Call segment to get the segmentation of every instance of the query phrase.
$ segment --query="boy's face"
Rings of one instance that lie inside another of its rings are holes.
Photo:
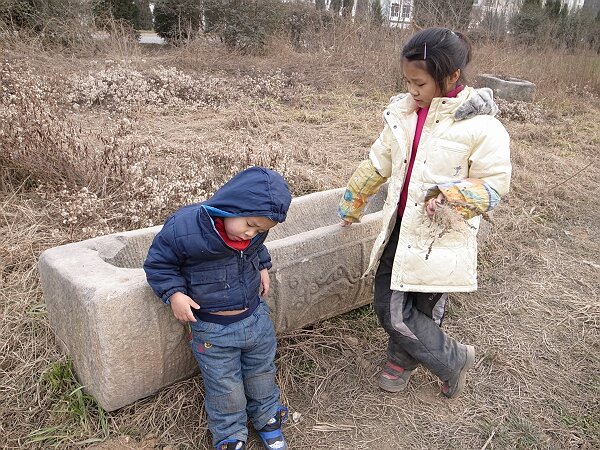
[[[265,217],[223,217],[225,231],[229,239],[236,241],[248,240],[251,239],[259,233],[265,232],[277,225],[277,222],[271,220]]]

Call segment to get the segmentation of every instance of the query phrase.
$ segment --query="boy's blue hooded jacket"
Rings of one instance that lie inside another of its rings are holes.
[[[144,267],[148,282],[154,291],[164,302],[169,303],[169,297],[176,292],[183,292],[200,305],[201,311],[208,312],[243,309],[253,306],[259,301],[260,278],[259,270],[271,267],[270,256],[264,242],[268,232],[257,234],[245,251],[235,250],[226,245],[218,233],[211,217],[257,216],[266,217],[278,223],[284,222],[291,200],[289,188],[282,176],[275,172],[261,167],[252,167],[239,173],[219,189],[209,200],[196,204],[185,206],[168,217],[162,229],[155,237],[148,252]]]

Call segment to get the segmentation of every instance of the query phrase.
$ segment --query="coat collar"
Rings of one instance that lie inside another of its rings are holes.
[[[434,98],[430,106],[430,111],[436,111],[437,114],[445,116],[454,116],[457,110],[472,97],[475,89],[466,85],[463,90],[454,98],[448,98],[444,97],[438,98]],[[394,114],[400,116],[405,116],[416,112],[418,108],[417,104],[409,94],[405,93],[393,97],[387,109],[391,111]]]

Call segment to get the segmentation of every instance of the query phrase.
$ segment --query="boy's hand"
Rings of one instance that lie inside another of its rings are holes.
[[[344,220],[341,220],[343,221],[339,224],[343,227],[346,227],[352,225],[352,222]]]
[[[265,299],[268,295],[270,287],[270,278],[268,273],[268,269],[261,269],[260,272],[261,284],[260,291],[260,295]]]
[[[191,309],[191,308],[198,309],[201,307],[188,296],[180,292],[175,292],[169,299],[172,310],[174,315],[179,321],[184,322],[196,322],[196,320]]]

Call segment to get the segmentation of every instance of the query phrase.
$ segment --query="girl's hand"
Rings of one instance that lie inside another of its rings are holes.
[[[194,316],[191,308],[200,309],[200,306],[193,300],[188,296],[178,291],[169,298],[170,304],[174,315],[176,319],[182,322],[196,322],[196,318]]]
[[[433,198],[432,198],[425,203],[425,207],[427,214],[429,218],[432,218],[437,208],[442,205],[444,198],[444,196],[441,192],[437,197]]]
[[[343,227],[349,226],[353,223],[345,220],[341,220],[343,221],[339,224]]]
[[[268,295],[270,287],[270,278],[268,273],[268,269],[264,269],[260,270],[260,276],[261,280],[260,293],[261,297],[266,298]]]

